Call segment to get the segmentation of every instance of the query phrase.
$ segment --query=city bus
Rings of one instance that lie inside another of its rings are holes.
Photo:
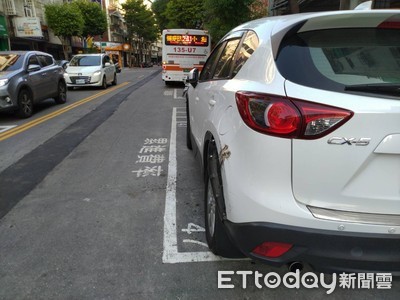
[[[167,85],[172,82],[184,82],[190,70],[196,67],[201,71],[211,49],[210,37],[207,31],[192,29],[164,29],[162,35],[162,78]]]

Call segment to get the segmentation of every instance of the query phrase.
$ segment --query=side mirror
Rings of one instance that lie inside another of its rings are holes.
[[[190,72],[187,78],[187,83],[189,83],[195,88],[197,86],[199,78],[199,70],[197,68],[193,68]]]
[[[105,63],[105,67],[111,66],[111,63],[107,62]]]
[[[30,72],[32,72],[37,71],[41,69],[41,66],[36,64],[30,64],[32,65],[28,65],[27,71]]]

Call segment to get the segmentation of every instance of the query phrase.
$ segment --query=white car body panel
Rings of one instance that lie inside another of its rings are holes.
[[[104,66],[100,64],[96,66],[74,66],[68,65],[65,71],[64,76],[68,87],[76,87],[91,86],[102,87],[102,81],[105,75],[107,84],[111,84],[113,82],[116,71],[114,64],[109,63]],[[71,77],[86,77],[90,77],[90,83],[74,83],[71,79]],[[94,56],[93,54],[89,54],[87,55]]]
[[[280,44],[290,30],[296,25],[293,39],[297,42],[308,34],[296,35],[300,32],[331,28],[364,27],[378,26],[396,15],[395,23],[400,23],[400,10],[382,10],[373,13],[364,11],[326,12],[265,18],[241,25],[226,35],[223,41],[235,38],[235,31],[254,30],[259,38],[259,45],[233,78],[221,79],[212,75],[218,73],[208,68],[204,81],[196,80],[190,83],[187,92],[190,145],[199,151],[206,178],[216,178],[213,168],[208,169],[207,162],[215,168],[215,152],[219,157],[218,173],[223,191],[223,202],[215,195],[217,207],[223,210],[223,220],[228,231],[237,245],[247,247],[243,253],[254,259],[254,246],[251,242],[261,240],[283,242],[296,238],[274,235],[281,230],[285,233],[294,229],[298,245],[312,250],[325,248],[316,254],[317,260],[326,256],[334,260],[352,260],[357,271],[361,260],[357,246],[361,245],[367,259],[379,270],[383,261],[390,265],[390,256],[399,257],[397,250],[400,227],[400,101],[398,96],[346,89],[348,85],[359,85],[360,80],[355,72],[337,72],[327,79],[335,78],[333,88],[324,89],[318,82],[314,85],[295,83],[287,79],[281,74],[276,62]],[[294,105],[301,120],[295,136],[275,136],[265,129],[252,125],[251,121],[269,118],[268,111],[274,104],[289,103]],[[308,106],[309,120],[313,120],[311,111],[315,108],[318,112],[318,117],[331,126],[328,114],[334,114],[333,118],[347,114],[344,122],[320,135],[306,136],[304,123],[306,119],[301,105]],[[310,57],[323,60],[324,56],[317,53],[321,48],[310,46]],[[365,84],[388,83],[381,77],[373,80],[365,75]],[[292,72],[290,56],[281,55],[285,66]],[[218,54],[222,66],[228,65],[229,55]],[[378,49],[375,54],[385,57],[391,48]],[[326,57],[319,74],[330,71]],[[284,42],[290,47],[299,45],[288,38]],[[329,240],[339,241],[331,252]],[[244,96],[245,100],[235,98],[237,92]],[[388,62],[384,61],[380,67],[386,70]],[[374,242],[375,248],[368,245],[370,237]],[[303,236],[310,240],[303,245]],[[239,61],[243,56],[231,56]],[[313,240],[322,231],[320,239]]]
[[[341,107],[354,111],[355,115],[345,124],[327,136],[317,140],[293,140],[293,190],[295,198],[303,204],[330,209],[359,212],[382,214],[400,214],[400,155],[387,155],[387,153],[374,153],[375,149],[383,142],[388,133],[400,131],[400,101],[376,97],[352,95],[350,102],[348,94],[306,88],[287,81],[286,86],[288,97],[306,99],[317,102]],[[371,140],[367,146],[344,144],[340,145],[328,144],[328,140],[334,137],[356,138],[354,139],[367,138]]]

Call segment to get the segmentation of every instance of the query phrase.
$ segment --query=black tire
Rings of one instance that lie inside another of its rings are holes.
[[[230,258],[236,258],[243,257],[243,255],[232,242],[229,237],[221,217],[224,210],[219,203],[224,203],[223,189],[220,174],[220,167],[218,155],[216,147],[213,141],[211,141],[208,147],[207,156],[208,161],[206,170],[204,195],[205,211],[205,223],[206,237],[209,248],[214,254]]]
[[[112,83],[112,85],[117,85],[117,75],[118,74],[114,73],[114,79]]]
[[[33,99],[31,94],[27,89],[23,89],[19,92],[18,97],[18,104],[17,115],[22,118],[28,118],[32,116],[33,112]]]
[[[104,75],[102,82],[102,87],[101,85],[102,89],[107,89],[108,85],[107,84],[106,78]]]
[[[58,86],[58,92],[57,96],[54,98],[56,103],[58,104],[62,104],[66,103],[67,99],[67,89],[66,85],[63,81],[59,81]]]
[[[186,145],[189,150],[192,150],[192,136],[190,122],[189,108],[188,99],[186,99],[186,115],[187,119],[186,136]]]

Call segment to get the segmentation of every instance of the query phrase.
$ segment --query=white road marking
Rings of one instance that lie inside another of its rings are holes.
[[[164,91],[164,96],[173,96],[173,91],[167,90],[168,91]]]
[[[17,125],[10,125],[8,126],[0,126],[0,133],[7,131],[15,127],[17,127]]]
[[[189,223],[187,228],[182,229],[182,232],[185,232],[190,235],[191,233],[196,232],[205,232],[205,229],[202,227],[198,225],[193,223]]]
[[[182,97],[177,95],[177,93],[178,89],[174,89],[174,99],[179,99],[177,100],[181,99],[185,99]]]
[[[186,243],[191,243],[203,246],[208,248],[208,245],[205,243],[195,240],[184,239],[183,242]]]
[[[171,130],[169,153],[168,175],[167,180],[165,205],[164,222],[163,258],[162,259],[163,263],[180,263],[191,262],[214,261],[223,260],[223,258],[216,256],[209,251],[203,252],[178,252],[177,240],[176,195],[177,169],[176,150],[176,138],[177,126],[176,122],[177,108],[173,107]]]

